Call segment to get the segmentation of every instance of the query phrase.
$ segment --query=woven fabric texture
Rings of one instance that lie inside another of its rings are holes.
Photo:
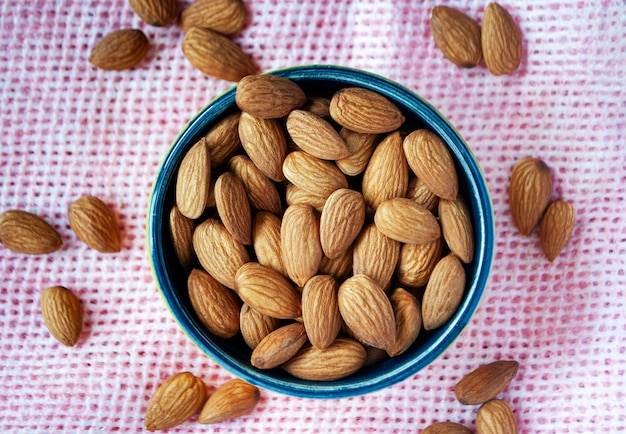
[[[197,425],[195,417],[170,432],[276,433],[417,433],[432,422],[450,420],[475,428],[476,407],[460,405],[453,395],[454,384],[466,373],[484,363],[499,359],[516,359],[521,365],[517,376],[501,396],[511,405],[522,433],[609,433],[626,431],[626,217],[626,3],[622,0],[507,1],[501,4],[509,10],[523,34],[523,62],[512,76],[493,77],[483,64],[473,69],[460,69],[445,59],[433,42],[428,23],[431,8],[438,3],[453,6],[480,21],[488,1],[355,1],[247,0],[248,25],[232,37],[254,61],[259,72],[302,64],[325,63],[361,68],[387,77],[419,93],[445,115],[468,142],[483,170],[492,196],[497,231],[496,254],[490,281],[473,320],[451,347],[427,368],[393,386],[359,397],[335,400],[309,400],[262,390],[260,404],[248,415],[208,427]],[[213,386],[232,376],[200,352],[178,328],[157,290],[147,258],[145,224],[148,197],[161,160],[178,132],[200,108],[233,84],[206,76],[192,67],[181,52],[182,31],[174,25],[158,28],[143,24],[125,0],[0,0],[0,212],[18,208],[40,215],[55,227],[65,241],[62,249],[50,255],[31,256],[14,253],[0,245],[0,427],[2,433],[142,432],[146,404],[159,383],[177,371],[191,371]],[[551,167],[555,182],[554,195],[574,204],[577,222],[567,247],[553,264],[544,259],[537,234],[523,238],[512,223],[508,200],[509,173],[516,160],[526,156],[540,157]],[[69,204],[83,194],[99,196],[115,211],[122,228],[122,252],[106,256],[87,247],[71,232],[66,211]],[[80,296],[85,316],[84,328],[76,347],[64,347],[52,338],[41,320],[39,292],[52,285],[64,285]],[[117,72],[95,69],[87,60],[91,47],[110,30],[141,28],[152,43],[148,55],[135,69]]]

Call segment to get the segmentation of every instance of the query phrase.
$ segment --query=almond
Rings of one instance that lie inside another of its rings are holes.
[[[394,313],[396,328],[396,339],[389,355],[393,357],[404,353],[414,343],[418,336],[422,325],[421,312],[421,307],[419,301],[409,292],[402,288],[396,288],[390,293],[389,297]]]
[[[336,161],[338,168],[345,174],[349,176],[354,176],[358,175],[364,171],[368,164],[371,156],[374,151],[379,135],[375,134],[360,133],[352,131],[343,127],[340,131],[340,135],[345,141],[348,151],[348,156]]]
[[[302,317],[307,336],[312,345],[318,348],[327,348],[334,342],[341,328],[342,322],[338,306],[338,300],[337,296],[338,286],[337,282],[332,276],[326,275],[316,275],[307,281],[302,292]]]
[[[353,254],[353,271],[355,275],[359,274],[363,274],[368,276],[372,279],[382,288],[386,290],[389,286],[400,254],[400,243],[386,236],[380,231],[373,222],[364,228],[356,240],[354,245]]]
[[[236,82],[247,75],[255,74],[255,67],[251,60],[241,49],[237,44],[221,34],[206,28],[192,27],[185,34],[182,43],[183,52],[185,56],[193,66],[204,73],[219,79]]]
[[[397,106],[384,96],[372,90],[355,87],[348,87],[339,90],[332,96],[329,110],[332,119],[342,126],[356,132],[374,134],[387,133],[398,129],[405,122],[405,117]]]
[[[262,211],[268,211],[278,215],[282,212],[281,198],[275,184],[265,176],[251,160],[246,155],[236,155],[229,160],[228,167],[242,182],[251,205],[257,210]]]
[[[211,167],[219,167],[225,164],[237,151],[241,147],[241,143],[238,131],[239,127],[240,111],[229,115],[222,119],[205,135],[206,143],[208,147]]]
[[[331,259],[336,259],[349,248],[360,232],[363,226],[365,219],[365,202],[361,193],[350,189],[338,189],[329,196],[321,214],[320,221],[320,239],[322,248],[325,255]]]
[[[329,347],[322,349],[312,346],[304,346],[293,358],[283,365],[283,369],[295,377],[306,380],[313,381],[334,381],[348,376],[356,372],[363,366],[366,356],[365,348],[358,342],[349,338],[338,337]]]
[[[518,362],[510,360],[502,360],[489,363],[481,366],[464,376],[455,386],[455,394],[457,398],[462,404],[471,405],[481,404],[495,398],[498,394],[504,390],[515,376],[519,366]]]
[[[428,210],[434,214],[438,212],[439,197],[432,193],[424,183],[422,180],[416,177],[410,177],[407,190],[405,197],[409,198],[428,209]]]
[[[148,24],[159,27],[168,25],[175,19],[178,13],[178,6],[176,0],[129,0],[130,6],[141,19]]]
[[[281,219],[275,215],[268,212],[259,212],[255,217],[253,222],[252,235],[254,252],[258,262],[263,265],[268,266],[281,274],[286,275],[282,258],[281,241],[280,237]]]
[[[176,203],[179,210],[183,215],[191,219],[196,219],[200,217],[207,206],[209,195],[211,179],[211,171],[210,156],[205,137],[202,138],[190,148],[183,158],[177,173],[176,188]]]
[[[367,367],[387,359],[390,358],[385,350],[369,346],[364,346],[366,353],[366,359],[364,363],[363,367]]]
[[[295,151],[288,154],[283,163],[283,171],[285,178],[298,187],[308,191],[314,195],[326,198],[337,189],[344,188],[348,188],[348,183],[346,177],[337,167],[333,162],[325,161],[301,151]]]
[[[188,372],[181,372],[170,377],[158,387],[148,404],[144,421],[145,427],[148,431],[163,430],[171,428],[181,424],[187,420],[201,408],[207,399],[207,392],[206,387],[201,379]]]
[[[293,110],[289,115],[286,122],[286,128],[291,138],[301,150],[315,157],[325,160],[336,160],[347,157],[349,154],[347,146],[343,139],[330,123],[318,116],[310,112],[303,110]]]
[[[557,200],[548,206],[541,221],[539,234],[543,251],[547,259],[551,262],[555,260],[566,245],[572,233],[575,219],[575,211],[571,204],[561,200]]]
[[[81,305],[79,300],[75,294],[66,288],[61,286],[54,286],[45,289],[41,294],[40,301],[41,314],[45,325],[56,340],[67,346],[74,346],[76,343],[81,333],[83,324],[83,317]]]
[[[326,119],[330,118],[329,106],[330,108],[330,99],[328,98],[316,96],[310,96],[305,103],[301,108],[310,112],[320,117]]]
[[[460,424],[452,422],[437,422],[426,427],[422,432],[422,434],[472,434],[472,431],[468,428]]]
[[[280,327],[270,333],[262,339],[260,343],[256,346],[251,355],[251,362],[252,366],[262,369],[271,369],[279,366],[286,362],[294,356],[307,341],[307,334],[303,324],[297,322]]]
[[[241,115],[239,123],[239,134],[242,145],[249,157],[263,174],[273,181],[282,181],[285,177],[282,170],[283,163],[287,152],[287,146],[282,127],[278,120],[274,119],[261,119],[244,112]]]
[[[252,217],[248,198],[245,187],[240,179],[231,172],[225,172],[219,176],[215,183],[215,190],[214,190],[216,206],[220,219],[226,228],[236,240],[242,244],[247,245],[252,244],[251,236],[252,224]]]
[[[366,275],[356,275],[347,279],[340,285],[338,293],[338,304],[341,315],[346,324],[358,340],[364,344],[378,348],[384,349],[389,353],[394,351],[396,333],[396,328],[393,309],[390,301],[382,288]]]
[[[511,216],[516,226],[522,235],[529,236],[539,223],[544,212],[549,203],[552,194],[553,180],[550,170],[546,163],[539,159],[528,157],[520,160],[515,164],[511,174],[509,190],[509,197]]]
[[[281,247],[283,262],[287,274],[298,286],[302,287],[308,279],[315,275],[319,267],[323,254],[320,238],[319,216],[316,210],[308,205],[291,205],[285,210],[281,226]]]
[[[149,51],[150,44],[144,33],[138,29],[121,29],[110,33],[106,35],[95,44],[89,56],[89,62],[96,67],[105,70],[122,70],[132,68],[141,62]]]
[[[240,330],[244,340],[250,349],[254,349],[261,341],[267,335],[279,327],[279,320],[261,313],[244,303],[242,306],[240,313]]]
[[[62,247],[63,243],[61,238],[57,231],[48,223],[40,217],[27,211],[17,210],[7,210],[0,215],[0,243],[13,252],[27,254],[44,254],[51,253],[58,250]]]
[[[441,230],[438,222],[431,212],[411,199],[403,198],[394,198],[385,201],[380,204],[374,216],[374,220],[377,227],[384,235],[400,242],[418,244],[432,242],[441,236]]]
[[[252,411],[260,399],[260,392],[258,388],[240,379],[232,379],[219,386],[206,402],[199,415],[198,422],[202,424],[211,424],[234,418],[239,417]]]
[[[247,305],[264,314],[279,319],[293,319],[301,316],[301,302],[299,294],[285,277],[271,268],[254,262],[250,262],[241,266],[236,274],[234,287],[235,291]]]
[[[241,110],[259,118],[267,119],[272,118],[281,118],[289,115],[291,111],[301,107],[306,101],[306,97],[303,90],[292,80],[279,76],[268,74],[259,74],[257,75],[250,75],[241,79],[236,88],[236,104]]]
[[[177,206],[174,205],[170,210],[169,219],[169,232],[176,256],[183,269],[188,270],[194,259],[193,241],[194,221],[186,217],[179,211]]]
[[[455,200],[458,193],[458,180],[456,171],[452,157],[446,145],[441,138],[434,133],[423,129],[419,129],[409,134],[404,140],[404,150],[407,161],[411,169],[430,191],[439,197],[450,200]]]
[[[520,32],[509,12],[497,3],[493,2],[486,7],[483,18],[482,27],[482,46],[485,62],[490,72],[495,75],[506,75],[511,74],[520,66],[522,55],[522,40]]]
[[[194,310],[202,322],[211,333],[221,338],[229,338],[235,335],[239,330],[240,303],[235,294],[229,289],[225,287],[203,270],[193,268],[187,280],[188,294]]]
[[[435,267],[427,284],[422,301],[422,316],[423,326],[425,330],[432,330],[442,326],[453,316],[461,302],[464,293],[466,277],[464,269],[459,259],[451,253],[441,259]]]
[[[343,280],[352,273],[353,255],[353,248],[351,246],[338,257],[334,259],[331,259],[325,256],[321,260],[318,274],[334,276],[332,277],[339,281]]]
[[[233,34],[242,29],[245,24],[246,18],[246,11],[245,4],[240,0],[196,0],[183,9],[178,24],[186,32],[195,27],[206,28],[225,35]]]
[[[474,255],[474,242],[473,227],[469,208],[461,196],[457,196],[457,198],[453,201],[442,199],[439,203],[439,216],[442,233],[445,240],[450,250],[466,264],[472,262]]]
[[[286,190],[285,198],[287,205],[291,205],[300,204],[309,205],[313,207],[319,212],[321,213],[323,209],[327,199],[327,197],[319,196],[295,185],[288,182]]]
[[[431,275],[434,268],[441,258],[444,244],[442,238],[438,239],[428,243],[418,244],[403,244],[400,251],[400,255],[398,265],[398,282],[409,287],[421,287],[426,285]]]
[[[375,210],[385,200],[397,197],[404,197],[408,186],[409,170],[403,149],[403,141],[399,132],[394,132],[383,139],[375,149],[367,166],[363,174],[362,187],[363,196],[368,206]]]
[[[444,6],[436,6],[431,9],[430,24],[431,32],[435,42],[446,58],[459,67],[468,68],[474,67],[479,64],[482,58],[481,37],[481,29],[479,24],[474,20],[459,10]]]
[[[235,276],[240,267],[251,260],[245,247],[234,238],[228,231],[220,221],[213,219],[207,219],[195,228],[193,236],[193,242],[194,250],[199,261],[203,268],[213,277],[219,282],[229,288],[233,289],[235,284]]]
[[[476,430],[477,434],[518,434],[518,429],[515,417],[510,407],[505,401],[496,399],[489,401],[481,406],[478,411],[476,419]]]
[[[85,195],[70,204],[68,211],[68,217],[70,225],[76,236],[88,246],[103,253],[112,253],[119,252],[121,248],[121,241],[120,228],[114,213],[103,201],[98,198],[93,196]]]

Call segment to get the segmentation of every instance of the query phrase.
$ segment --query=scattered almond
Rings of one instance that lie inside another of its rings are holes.
[[[476,430],[477,434],[518,434],[518,429],[514,414],[508,403],[502,400],[495,399],[487,402],[480,407],[476,419]]]
[[[54,286],[45,289],[41,294],[40,301],[40,307],[42,316],[44,323],[54,338],[66,346],[74,346],[76,343],[81,333],[83,325],[83,318],[81,305],[79,300],[74,293],[62,286]]]
[[[446,58],[459,67],[468,68],[476,67],[482,59],[481,29],[479,24],[474,20],[459,10],[450,7],[438,5],[432,8],[430,19],[430,29],[436,44]]]
[[[511,174],[509,190],[509,202],[511,215],[516,226],[522,235],[529,236],[539,223],[552,195],[553,181],[549,167],[542,160],[535,158],[528,157],[520,160],[515,164]]]
[[[546,210],[541,221],[539,233],[542,249],[546,257],[550,262],[554,261],[565,247],[572,233],[575,219],[575,212],[573,206],[569,203],[561,200],[557,200],[550,204]]]
[[[68,211],[68,217],[70,225],[76,236],[88,246],[103,253],[112,253],[119,252],[121,248],[121,239],[120,228],[114,213],[103,201],[98,198],[93,196],[85,195],[70,204]]]
[[[3,212],[0,216],[0,243],[10,250],[17,253],[40,255],[55,252],[61,248],[63,244],[61,237],[55,229],[42,218],[30,212],[19,210],[10,210]]]
[[[240,0],[195,0],[182,10],[178,24],[185,32],[189,31],[192,27],[206,28],[225,35],[233,34],[242,29],[245,24],[246,16],[246,10],[244,2]]]
[[[144,33],[138,29],[121,29],[110,33],[106,35],[96,43],[91,52],[89,58],[89,62],[96,67],[106,70],[122,70],[132,68],[141,62],[148,53],[150,45],[148,40]]]
[[[129,0],[130,6],[141,19],[148,24],[159,27],[168,25],[175,19],[178,13],[178,6],[176,0]]]
[[[468,428],[460,424],[452,422],[439,422],[430,425],[423,430],[421,434],[472,434],[472,431]]]
[[[493,2],[486,7],[483,18],[482,29],[482,49],[485,62],[490,72],[495,75],[505,75],[512,74],[520,65],[522,54],[522,41],[520,32],[509,12],[497,3]]]
[[[466,375],[459,381],[455,387],[455,394],[458,400],[463,404],[469,405],[482,404],[494,398],[505,389],[517,373],[519,365],[516,361],[503,360],[489,363],[481,366]]]
[[[235,378],[226,382],[217,388],[205,403],[198,418],[198,422],[202,424],[211,424],[238,417],[248,413],[253,410],[260,399],[260,392],[258,388],[240,379]]]

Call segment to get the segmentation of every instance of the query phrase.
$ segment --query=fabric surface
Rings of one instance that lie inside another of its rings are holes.
[[[427,24],[431,7],[439,3],[455,7],[480,21],[487,1],[246,1],[249,17],[247,26],[233,37],[262,72],[289,66],[318,63],[357,67],[388,77],[419,93],[439,109],[467,140],[485,174],[493,200],[497,234],[495,259],[490,281],[475,316],[454,344],[430,366],[394,386],[359,397],[335,400],[312,400],[289,397],[262,389],[260,404],[248,415],[209,427],[198,425],[195,417],[170,432],[418,433],[431,422],[449,420],[475,428],[476,407],[458,404],[452,389],[461,376],[480,365],[500,358],[520,361],[519,373],[501,396],[511,405],[522,433],[601,433],[626,431],[625,383],[626,357],[625,261],[626,253],[626,3],[622,0],[507,1],[501,4],[512,14],[523,35],[523,62],[513,76],[493,77],[483,64],[471,70],[460,69],[445,59],[434,43]],[[183,32],[174,25],[158,28],[143,24],[124,0],[88,1],[0,0],[0,211],[18,208],[40,215],[56,228],[65,242],[62,250],[47,256],[18,255],[0,246],[0,432],[142,432],[146,404],[158,385],[177,371],[191,371],[213,387],[233,377],[204,355],[183,335],[158,294],[146,254],[145,221],[148,196],[159,165],[175,135],[198,110],[232,84],[195,71],[180,49]],[[542,254],[537,233],[527,238],[520,235],[511,220],[508,201],[509,174],[514,162],[525,156],[540,157],[551,167],[555,182],[554,196],[572,202],[577,212],[572,238],[557,260],[550,264]],[[113,208],[122,226],[122,252],[102,255],[81,243],[72,232],[65,213],[69,204],[83,194],[97,195]],[[44,327],[39,310],[39,292],[51,285],[63,285],[77,293],[84,307],[85,325],[77,346],[70,348],[57,343]],[[108,31],[130,27],[143,29],[152,44],[147,57],[135,69],[117,72],[98,70],[86,61],[92,46]]]

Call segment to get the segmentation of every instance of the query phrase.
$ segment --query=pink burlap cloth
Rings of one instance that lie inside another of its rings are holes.
[[[612,433],[626,430],[625,378],[626,362],[626,3],[622,0],[505,1],[523,35],[523,63],[512,76],[493,77],[483,65],[470,70],[459,69],[444,58],[431,39],[428,22],[430,8],[438,3],[454,6],[480,20],[487,1],[258,1],[246,1],[250,23],[233,37],[253,59],[260,72],[294,65],[322,63],[357,67],[389,77],[422,95],[439,109],[467,140],[483,169],[492,195],[497,230],[496,251],[491,280],[474,318],[457,341],[429,367],[394,386],[353,399],[313,400],[294,398],[263,390],[260,404],[247,416],[205,428],[192,419],[171,432],[276,433],[416,433],[434,421],[451,420],[475,427],[476,407],[458,404],[452,389],[461,376],[483,363],[506,358],[520,361],[519,374],[501,396],[511,404],[522,433]],[[61,251],[45,256],[19,255],[0,247],[0,433],[142,432],[146,404],[159,383],[177,371],[189,370],[215,386],[232,376],[200,352],[182,333],[163,303],[152,277],[145,245],[145,210],[156,171],[176,133],[204,105],[232,84],[202,75],[184,57],[181,49],[182,31],[175,26],[156,28],[143,24],[124,0],[0,0],[0,211],[19,207],[43,216],[59,231],[65,243]],[[555,181],[555,196],[574,203],[577,222],[568,246],[553,264],[544,259],[537,236],[521,237],[511,221],[508,202],[508,185],[511,166],[522,156],[539,156],[551,166]],[[66,215],[67,205],[84,193],[100,197],[114,209],[122,225],[123,243],[120,254],[104,255],[86,247],[71,232]],[[77,292],[83,303],[86,323],[78,344],[71,349],[58,344],[43,326],[38,303],[42,288],[61,284]],[[134,69],[111,73],[93,68],[87,61],[91,46],[107,32],[129,26],[143,29],[152,43],[148,57]]]

